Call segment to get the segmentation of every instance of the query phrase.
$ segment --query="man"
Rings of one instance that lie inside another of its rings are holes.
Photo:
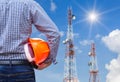
[[[24,46],[28,41],[28,37],[29,39],[32,32],[32,25],[33,25],[41,32],[45,34],[48,40],[48,43],[50,47],[50,54],[48,58],[43,64],[41,69],[44,68],[45,68],[51,64],[51,62],[55,63],[56,61],[56,56],[59,43],[60,36],[58,30],[56,26],[48,16],[46,13],[38,3],[33,0],[0,0],[0,82],[35,82],[35,79],[33,67],[31,65],[28,61],[25,55]]]

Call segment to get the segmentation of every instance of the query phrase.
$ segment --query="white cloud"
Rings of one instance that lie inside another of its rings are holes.
[[[108,71],[108,73],[106,77],[106,82],[120,82],[120,56],[119,54],[117,59],[115,59],[111,60],[110,64],[106,64],[106,68]],[[110,34],[109,32],[109,35],[102,38],[102,40],[109,49],[114,52],[120,54],[120,30],[119,29],[115,29],[117,30],[113,30]]]
[[[54,0],[51,0],[51,6],[50,10],[53,11],[55,11],[57,7],[56,8],[56,4],[52,1]]]
[[[92,40],[82,40],[84,41],[80,41],[80,45],[85,46],[89,45],[93,42],[95,41]]]
[[[119,29],[115,29],[117,30],[112,31],[109,35],[102,38],[102,40],[111,51],[118,53],[120,53],[120,30]]]
[[[109,73],[108,72],[106,79],[107,77],[106,82],[120,82],[120,54],[117,59],[113,59],[110,63],[111,64],[106,64],[106,69],[107,69]]]
[[[98,34],[94,37],[97,38],[101,38],[101,36],[102,35]]]

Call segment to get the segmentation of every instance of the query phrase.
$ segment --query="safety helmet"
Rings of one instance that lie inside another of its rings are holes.
[[[39,69],[39,65],[43,63],[47,58],[49,56],[50,50],[47,42],[39,38],[29,38],[28,41],[28,43],[24,45],[24,48],[26,56],[29,62],[36,64],[34,65],[37,66]]]

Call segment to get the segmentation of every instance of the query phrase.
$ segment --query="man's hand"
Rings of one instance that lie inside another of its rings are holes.
[[[39,66],[37,69],[41,70],[45,68],[46,68],[51,65],[52,62],[47,62],[43,63],[40,65]]]

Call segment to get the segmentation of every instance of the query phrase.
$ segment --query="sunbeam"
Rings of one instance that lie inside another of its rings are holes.
[[[106,10],[100,13],[100,15],[108,14],[108,13],[119,10],[120,8],[120,7],[115,7],[117,8],[111,8],[113,9]]]
[[[86,21],[88,19],[83,19],[79,20],[73,23],[73,26],[77,24],[79,24]]]
[[[88,39],[91,39],[92,31],[94,30],[93,27],[96,27],[92,25],[97,24],[98,24],[102,26],[103,26],[104,29],[108,31],[109,31],[109,28],[102,22],[101,21],[102,14],[103,15],[113,11],[120,9],[120,7],[108,10],[102,12],[98,12],[100,11],[96,8],[97,6],[97,2],[98,1],[94,0],[93,5],[94,6],[90,7],[93,9],[89,10],[91,8],[88,9],[86,9],[79,4],[75,1],[74,0],[74,4],[78,6],[80,9],[81,10],[85,13],[84,16],[84,18],[83,19],[79,19],[78,21],[73,24],[74,25],[84,22],[88,22],[89,26],[88,30],[89,28]]]
[[[94,23],[98,21],[99,19],[99,15],[95,10],[93,11],[94,10],[87,12],[86,17],[90,23]]]
[[[110,32],[110,30],[105,24],[100,21],[97,22],[102,26],[103,26],[106,31]]]
[[[91,23],[89,28],[88,39],[89,41],[91,39],[92,29],[92,23]]]
[[[87,13],[87,10],[84,8],[79,4],[77,3],[79,2],[74,1],[73,3],[80,8],[83,12]]]

